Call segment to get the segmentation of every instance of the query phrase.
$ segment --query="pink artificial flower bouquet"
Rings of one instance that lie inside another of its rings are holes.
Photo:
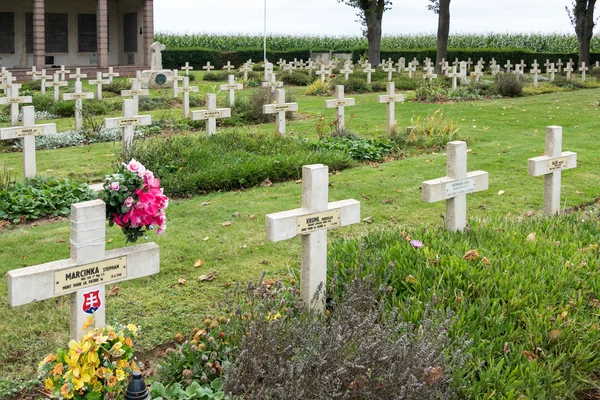
[[[142,236],[147,237],[147,231],[157,228],[157,233],[162,234],[166,228],[166,219],[165,210],[168,206],[168,199],[163,193],[159,179],[155,178],[153,173],[133,158],[129,163],[120,165],[118,173],[106,177],[104,187],[104,200],[107,206],[107,215],[110,227],[114,224],[120,226],[126,237],[127,242],[135,242]]]

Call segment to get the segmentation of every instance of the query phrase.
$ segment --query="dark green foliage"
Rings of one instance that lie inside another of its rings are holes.
[[[596,78],[599,82],[600,80],[600,67],[593,67],[590,72],[592,76]]]
[[[345,87],[344,89],[346,94],[356,94],[369,93],[373,91],[371,85],[366,82],[366,80],[354,77],[349,77],[348,82],[343,75],[338,75],[333,79],[331,83],[331,87],[335,87],[337,85],[344,85]]]
[[[415,94],[417,100],[421,101],[430,102],[437,102],[446,101],[448,98],[448,94],[445,85],[444,81],[440,79],[435,79],[431,81],[427,80],[418,80],[416,86],[416,90]]]
[[[96,116],[109,114],[113,109],[110,103],[103,100],[94,99],[90,99],[84,102],[83,101],[82,112],[84,116]]]
[[[409,77],[398,77],[394,79],[395,87],[396,90],[416,90],[418,80],[407,78]],[[387,88],[383,89],[386,90]]]
[[[275,122],[275,114],[263,114],[263,105],[273,103],[273,99],[271,95],[270,89],[259,89],[251,92],[251,94],[247,97],[243,97],[238,96],[232,109],[232,118],[226,121],[226,123],[233,126]],[[286,93],[286,102],[295,102],[295,94],[291,91],[287,90]],[[286,119],[291,119],[293,115],[292,111],[286,113]]]
[[[224,394],[222,390],[223,384],[222,379],[215,379],[208,385],[201,385],[197,382],[194,382],[185,389],[178,383],[166,386],[155,380],[150,387],[149,394],[151,399],[156,400],[220,400],[224,398]]]
[[[54,103],[50,112],[60,118],[73,118],[75,113],[74,111],[75,103],[74,101],[60,101]]]
[[[369,139],[355,136],[337,137],[332,137],[328,136],[314,142],[314,146],[319,149],[338,150],[346,152],[355,160],[379,161],[391,154],[396,146],[391,140],[383,139]]]
[[[141,96],[139,99],[139,111],[149,111],[157,109],[168,109],[181,102],[181,100],[177,98],[170,97],[164,96],[153,97],[149,96]],[[191,96],[190,98],[190,99],[195,96]]]
[[[571,89],[581,89],[586,88],[585,84],[581,82],[573,80],[570,80],[565,77],[561,76],[556,76],[554,81],[552,82],[551,83],[558,87],[561,87]]]
[[[163,64],[165,68],[174,69],[178,68],[187,61],[198,71],[202,71],[202,66],[209,62],[218,69],[229,61],[238,68],[251,58],[256,62],[263,59],[263,49],[242,49],[235,51],[221,51],[198,48],[183,49],[168,49],[162,52],[163,60]],[[310,50],[290,50],[288,51],[267,51],[267,58],[271,60],[276,60],[280,59],[293,60],[294,58],[307,60],[310,56]],[[262,68],[257,64],[254,66],[256,71],[262,71]]]
[[[281,80],[285,85],[294,86],[308,86],[312,81],[306,73],[300,72],[293,72],[292,74],[286,73],[280,76]]]
[[[341,294],[330,300],[327,317],[302,306],[299,297],[291,304],[278,298],[297,292],[283,287],[271,293],[256,289],[249,293],[258,292],[251,311],[252,321],[242,333],[237,357],[225,371],[225,392],[241,396],[248,400],[279,399],[302,399],[311,400],[332,399],[349,400],[354,399],[447,400],[457,393],[452,386],[451,372],[462,367],[466,358],[460,353],[469,346],[470,342],[455,343],[454,351],[446,350],[451,342],[448,332],[452,322],[444,313],[427,309],[417,325],[404,321],[401,314],[411,308],[386,310],[385,304],[377,299],[386,295],[387,287],[378,288],[370,278],[349,281]]]
[[[41,80],[30,80],[22,83],[22,90],[25,91],[40,91],[41,89]]]
[[[52,95],[46,95],[44,96],[40,95],[36,95],[32,96],[32,104],[36,111],[44,111],[48,112],[53,113],[53,108],[55,103]]]
[[[297,179],[301,174],[302,165],[321,163],[327,165],[333,170],[342,170],[353,165],[351,158],[345,152],[326,150],[315,150],[310,144],[302,142],[295,138],[271,134],[228,132],[206,137],[202,135],[173,136],[166,138],[157,138],[144,141],[137,141],[134,149],[125,159],[136,158],[159,177],[166,193],[170,195],[181,196],[209,191],[237,189],[257,185],[268,178],[273,182]]]
[[[226,82],[228,79],[228,74],[225,70],[224,72],[218,71],[214,71],[216,72],[210,72],[205,74],[203,78],[203,80],[207,81],[211,81]]]
[[[495,76],[496,85],[498,86],[498,90],[501,95],[507,97],[516,97],[521,95],[524,85],[520,78],[517,74],[507,73],[500,73]]]
[[[497,398],[560,399],[584,399],[583,391],[597,389],[597,382],[590,378],[600,370],[600,359],[597,355],[600,332],[597,328],[600,291],[600,276],[597,272],[599,258],[597,208],[593,207],[584,212],[547,218],[495,218],[489,221],[470,220],[470,229],[458,234],[439,228],[429,227],[407,232],[388,230],[369,235],[359,240],[339,240],[331,246],[328,254],[329,276],[342,293],[342,287],[352,281],[357,271],[364,276],[375,276],[377,285],[391,288],[381,299],[391,308],[409,301],[415,308],[403,315],[410,321],[418,321],[425,304],[430,303],[441,309],[451,308],[456,314],[450,335],[459,337],[468,333],[476,345],[470,349],[474,361],[465,368],[454,371],[455,383],[463,388],[460,398],[488,398],[492,392]],[[408,242],[412,239],[420,240],[425,246],[417,250]],[[470,200],[474,207],[485,204],[484,197]],[[464,257],[469,250],[477,250],[470,257]]]
[[[132,86],[130,82],[128,80],[122,79],[120,80],[113,80],[113,83],[107,85],[103,85],[103,89],[102,87],[103,92],[108,92],[113,93],[120,96],[121,95],[121,91],[126,90],[130,90]]]
[[[28,219],[37,219],[47,216],[66,216],[70,214],[70,206],[74,203],[95,199],[98,195],[89,189],[89,185],[72,182],[67,179],[58,180],[53,178],[38,177],[33,179],[28,179],[10,186],[8,190],[0,191],[0,219],[8,219],[15,223]]]

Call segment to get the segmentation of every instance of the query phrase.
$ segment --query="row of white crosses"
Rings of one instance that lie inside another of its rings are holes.
[[[28,104],[32,103],[32,96],[19,96],[19,89],[21,88],[21,84],[15,83],[16,79],[12,77],[12,75],[7,72],[4,79],[2,86],[7,97],[0,98],[0,105],[5,105],[10,104],[11,108],[11,125],[14,126],[18,125],[19,119],[19,104]]]

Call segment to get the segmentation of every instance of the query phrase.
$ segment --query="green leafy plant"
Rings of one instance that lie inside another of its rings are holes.
[[[509,97],[516,97],[521,95],[523,90],[524,85],[520,78],[517,74],[507,73],[498,73],[495,78],[496,83],[498,87],[499,92],[502,96]]]
[[[419,148],[436,150],[443,149],[447,143],[453,140],[457,140],[457,134],[459,130],[458,123],[446,117],[442,110],[437,110],[434,114],[423,118],[420,116],[411,118],[411,123],[412,129],[406,131],[398,130],[391,136],[392,140],[402,147],[410,146]]]
[[[439,102],[446,101],[448,98],[447,89],[446,89],[444,81],[440,79],[435,79],[431,81],[427,80],[418,80],[416,86],[416,90],[415,94],[418,101],[433,102]]]
[[[331,90],[331,85],[330,80],[326,79],[322,81],[318,79],[311,84],[307,87],[306,91],[306,95],[310,95],[314,96],[323,95],[329,94]]]
[[[223,383],[221,379],[216,379],[211,382],[210,386],[201,386],[198,382],[194,382],[185,389],[178,383],[166,386],[159,382],[154,382],[150,387],[150,398],[154,400],[220,400],[224,398],[223,387]]]
[[[356,136],[334,137],[328,136],[314,142],[314,146],[319,149],[340,150],[348,153],[355,160],[379,161],[392,154],[395,147],[394,143],[390,140],[384,139],[379,140],[363,138]]]

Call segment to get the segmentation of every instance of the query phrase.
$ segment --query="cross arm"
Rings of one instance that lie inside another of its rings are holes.
[[[0,129],[0,140],[14,139],[19,138],[26,136],[38,136],[52,134],[56,134],[56,124],[44,124],[31,127],[16,127],[6,128]]]
[[[55,294],[55,272],[77,266],[70,259],[51,262],[35,266],[8,271],[8,288],[9,304],[13,307],[51,298],[79,290],[83,287],[72,288],[72,290]],[[105,259],[109,260],[121,257],[127,257],[126,266],[126,276],[113,280],[109,280],[99,284],[115,283],[156,274],[160,272],[160,253],[158,245],[154,243],[145,243],[140,245],[107,251]]]
[[[301,208],[267,215],[266,218],[266,234],[267,240],[274,242],[290,239],[298,235],[298,219],[321,213],[311,213],[305,209]],[[339,225],[330,226],[326,229],[332,229],[353,224],[360,222],[360,202],[352,199],[328,203],[328,208],[325,212],[339,210]]]
[[[271,104],[263,105],[263,112],[266,114],[273,114],[278,112],[289,111],[298,111],[298,104],[296,103],[286,103],[284,104]]]
[[[571,152],[562,152],[560,157],[554,157],[542,156],[528,159],[528,174],[535,177],[558,171],[576,168],[577,166],[577,153]]]
[[[422,182],[422,201],[429,203],[450,199],[458,195],[488,190],[489,184],[489,176],[488,172],[482,171],[467,172],[466,179],[459,180],[449,177],[445,177]]]
[[[89,92],[86,92],[82,93],[69,93],[63,94],[63,99],[66,100],[87,99],[93,99],[94,97],[94,93]]]
[[[241,84],[222,84],[224,85],[220,85],[220,90],[241,90],[243,89],[243,85]]]
[[[401,93],[396,95],[379,95],[378,98],[378,102],[381,103],[400,102],[404,102],[404,97]]]
[[[104,119],[106,128],[122,128],[126,126],[143,126],[152,124],[152,117],[149,115],[140,115],[142,116],[128,117],[124,117],[108,118]]]
[[[0,98],[0,103],[1,105],[17,103],[32,103],[32,97],[30,96],[21,96],[19,97],[6,97]]]
[[[353,98],[347,98],[345,99],[340,99],[342,100],[337,99],[331,100],[325,100],[325,104],[326,108],[333,108],[345,106],[355,106],[355,99]]]
[[[192,111],[192,120],[204,120],[210,118],[227,118],[231,117],[231,109],[227,108],[222,109],[210,110],[202,110]]]

